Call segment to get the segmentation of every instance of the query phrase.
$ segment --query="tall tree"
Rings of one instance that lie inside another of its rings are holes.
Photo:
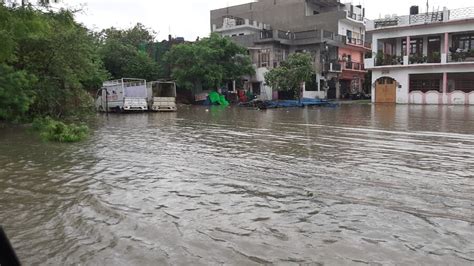
[[[293,91],[296,99],[301,98],[302,94],[302,84],[305,82],[309,82],[311,78],[314,73],[311,54],[306,53],[295,53],[290,55],[286,61],[282,62],[280,66],[271,70],[265,74],[265,79],[266,83],[272,87],[273,89],[287,91]]]
[[[141,24],[138,24],[132,28],[127,30],[122,30],[111,28],[102,31],[99,36],[102,45],[100,51],[101,56],[107,70],[111,73],[112,77],[117,79],[125,77],[132,78],[141,78],[149,80],[155,80],[161,77],[163,71],[161,65],[151,57],[152,53],[149,49],[153,47],[155,37],[153,32]]]
[[[243,47],[237,45],[228,38],[222,37],[216,34],[211,34],[210,38],[205,38],[193,43],[182,44],[172,47],[166,56],[166,60],[170,63],[172,70],[172,76],[177,82],[180,85],[190,89],[197,89],[201,87],[213,89],[223,85],[224,81],[229,80],[238,79],[245,75],[250,75],[254,73],[250,58],[247,54],[247,50]]]
[[[81,25],[74,21],[73,14],[67,11],[53,12],[45,12],[29,7],[12,9],[0,6],[0,33],[7,45],[0,47],[0,63],[5,65],[2,70],[23,86],[25,97],[20,97],[31,115],[63,117],[91,103],[91,99],[87,91],[100,87],[101,83],[107,76],[97,52],[96,46],[93,38],[89,31]],[[8,86],[14,86],[13,82],[3,82],[3,91],[9,91]],[[1,105],[0,108],[10,108]]]

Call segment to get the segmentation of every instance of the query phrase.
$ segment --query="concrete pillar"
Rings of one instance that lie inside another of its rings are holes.
[[[448,9],[446,8],[448,7],[444,7],[443,10],[443,21],[449,21],[449,14],[450,14]]]
[[[406,39],[406,55],[409,56],[410,56],[410,43],[411,39],[410,36],[407,36]]]
[[[448,99],[447,101],[448,84],[448,74],[449,73],[445,72],[443,74],[443,93],[442,98],[443,104],[447,103]]]
[[[429,37],[425,36],[423,38],[423,56],[428,56],[428,38]]]
[[[447,31],[444,35],[444,45],[443,49],[441,53],[441,63],[445,64],[446,63],[448,62],[449,52],[449,34]]]
[[[237,81],[233,80],[233,85],[232,83],[233,88],[232,91],[235,92],[236,90],[236,82]]]
[[[444,53],[449,54],[449,34],[447,31],[444,35]]]
[[[336,99],[340,99],[341,95],[341,87],[339,79],[337,79],[336,84]]]
[[[319,98],[323,98],[321,96],[321,85],[320,78],[320,74],[316,74],[316,80],[318,95]]]
[[[445,72],[443,74],[443,94],[446,94],[448,91],[448,74],[449,73]]]
[[[403,52],[401,48],[402,46],[402,40],[401,38],[397,38],[396,43],[396,55],[399,56],[403,56]]]

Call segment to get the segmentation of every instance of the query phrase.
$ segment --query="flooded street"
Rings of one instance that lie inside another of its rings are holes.
[[[312,263],[316,265],[473,265],[474,258],[474,108],[445,106],[344,105],[339,108],[274,110],[262,111],[234,108],[181,107],[178,113],[100,116],[92,137],[83,143],[68,145],[41,142],[24,130],[16,128],[0,128],[0,220],[24,264],[83,265],[205,265],[225,264],[239,265]]]

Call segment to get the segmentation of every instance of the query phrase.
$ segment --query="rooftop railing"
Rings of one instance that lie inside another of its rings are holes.
[[[347,17],[354,20],[362,22],[364,22],[364,17],[360,14],[355,13],[347,11]]]
[[[387,16],[386,18],[374,20],[371,26],[369,22],[369,28],[377,29],[390,27],[394,27],[414,25],[435,23],[442,22],[464,19],[474,18],[474,7],[470,7],[466,8],[455,9],[451,10],[445,9],[442,11],[430,12],[413,15],[401,16]]]

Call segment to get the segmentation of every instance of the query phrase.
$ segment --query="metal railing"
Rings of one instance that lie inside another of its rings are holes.
[[[474,62],[474,50],[467,51],[465,50],[460,50],[458,51],[450,52],[449,56],[448,57],[448,62],[452,63],[453,62]]]
[[[362,46],[364,45],[364,41],[361,39],[347,37],[346,40],[346,44],[350,44],[355,45]]]
[[[457,9],[449,10],[449,20],[453,20],[469,18],[474,18],[474,7],[468,7],[466,8],[461,8]]]
[[[263,40],[271,39],[280,40],[295,41],[314,40],[317,42],[324,40],[330,40],[338,42],[345,43],[347,38],[344,36],[338,35],[332,32],[324,30],[314,30],[294,32],[289,31],[275,30],[262,30],[260,33],[260,39]],[[361,43],[361,41],[358,42]]]
[[[347,70],[348,70],[365,71],[364,64],[356,62],[344,62],[344,69]]]
[[[413,15],[401,16],[389,16],[383,19],[378,19],[374,21],[373,27],[376,29],[388,27],[402,26],[433,23],[447,21],[457,20],[470,18],[474,18],[474,7],[469,7],[465,8],[462,8],[450,10],[446,9],[442,11],[430,12]]]
[[[324,68],[325,72],[342,72],[342,66],[339,62],[335,61],[332,61],[324,64]]]
[[[320,31],[314,30],[310,30],[312,31],[308,31],[296,32],[294,34],[294,39],[297,40],[307,39],[316,38],[320,38],[321,36],[321,35]]]
[[[354,20],[363,22],[364,21],[364,17],[360,14],[354,13],[352,13],[348,11],[347,13],[347,17]]]

